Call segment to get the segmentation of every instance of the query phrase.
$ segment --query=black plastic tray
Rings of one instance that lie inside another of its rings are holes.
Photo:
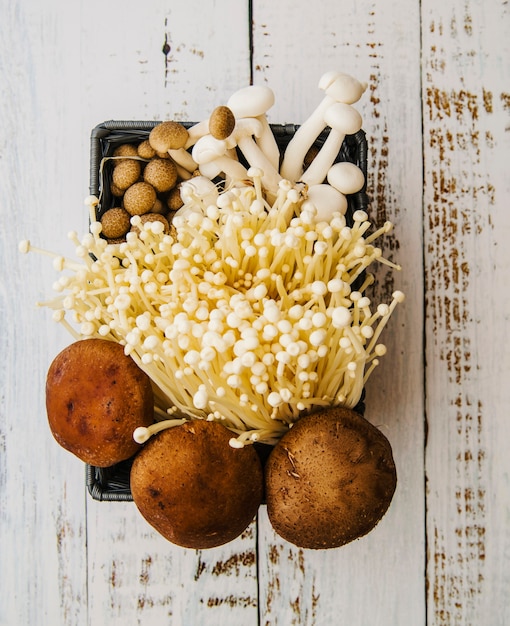
[[[127,143],[139,143],[148,138],[150,131],[160,122],[154,121],[120,121],[110,120],[97,125],[91,132],[90,159],[90,194],[101,198],[98,208],[98,217],[105,211],[113,206],[114,200],[107,183],[112,171],[108,166],[102,168],[102,162],[105,157],[111,156],[117,146]],[[129,484],[130,471],[133,458],[108,468],[100,468],[86,464],[86,484],[90,495],[95,501],[133,501]],[[365,132],[361,130],[356,133],[345,137],[336,161],[349,161],[356,164],[362,170],[366,182],[367,176],[367,144]],[[270,124],[281,154],[299,127],[293,124]],[[367,210],[369,203],[365,185],[358,193],[347,196],[348,206],[346,217],[348,218],[357,210]],[[260,445],[256,447],[263,462],[270,451],[270,446]],[[364,403],[363,398],[355,409],[362,414],[364,413]],[[317,140],[317,146],[321,145],[327,136],[326,130]],[[190,127],[193,122],[182,122],[184,126]]]

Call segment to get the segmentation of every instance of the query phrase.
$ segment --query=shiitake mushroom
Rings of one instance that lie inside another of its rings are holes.
[[[389,441],[378,429],[355,411],[344,408],[333,408],[303,417],[280,439],[269,456],[265,468],[265,486],[268,517],[275,531],[286,540],[302,548],[321,549],[339,547],[364,535],[373,529],[388,509],[396,487],[396,470]]]
[[[216,421],[193,420],[157,433],[145,445],[136,456],[131,470],[130,485],[133,499],[138,509],[147,522],[172,543],[184,547],[196,549],[210,548],[224,544],[238,537],[252,521],[261,503],[263,494],[263,474],[261,461],[252,445],[236,449],[229,444],[233,433]]]
[[[130,356],[126,356],[122,345],[103,339],[91,338],[74,342],[62,350],[50,364],[46,381],[46,407],[50,430],[58,443],[86,463],[99,467],[109,467],[134,455],[140,448],[131,435],[135,428],[142,425],[149,426],[154,422],[154,398],[150,379],[137,365]]]

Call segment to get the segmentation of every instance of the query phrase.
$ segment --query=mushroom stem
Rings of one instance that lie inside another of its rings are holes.
[[[179,179],[184,181],[189,180],[192,176],[192,172],[191,172],[187,169],[176,163],[175,164],[176,168]],[[198,166],[197,165],[193,171],[193,172],[197,170]]]
[[[322,183],[327,176],[327,172],[337,156],[345,136],[332,128],[329,134],[321,149],[300,178],[300,181],[310,185],[318,185]]]
[[[367,87],[366,83],[361,83],[349,75],[331,71],[324,74],[319,81],[319,89],[324,90],[326,95],[309,117],[298,129],[286,148],[280,171],[281,176],[295,182],[300,178],[303,170],[303,164],[306,154],[317,138],[327,125],[324,121],[324,115],[329,106],[336,102],[351,104],[359,99]]]
[[[198,140],[209,133],[209,118],[208,118],[188,128],[188,138],[184,146],[185,150],[195,145]]]
[[[257,144],[273,168],[278,171],[280,159],[280,152],[273,133],[268,122],[266,113],[273,106],[275,99],[274,93],[269,87],[262,85],[250,85],[234,93],[229,99],[227,104],[232,111],[236,119],[247,118],[255,118],[260,122],[261,128],[255,140]]]
[[[198,164],[201,173],[211,179],[215,178],[219,174],[223,173],[228,180],[235,181],[241,181],[247,179],[247,169],[239,162],[227,155],[228,146],[226,141],[216,139],[210,135],[205,135],[197,141],[192,150],[192,157]]]
[[[183,148],[179,149],[169,149],[168,153],[177,166],[179,166],[185,170],[190,173],[194,172],[198,166],[189,152]]]
[[[324,114],[324,121],[331,128],[330,132],[318,154],[316,156],[301,178],[301,181],[309,185],[321,184],[326,178],[329,170],[333,164],[337,156],[346,135],[355,133],[360,130],[362,123],[361,115],[351,105],[339,102],[337,102],[328,107]]]
[[[256,167],[262,171],[262,185],[273,197],[276,195],[281,177],[268,158],[261,149],[252,136],[259,137],[262,133],[262,126],[259,120],[255,118],[243,118],[237,120],[235,128],[231,136],[226,142],[229,147],[237,146],[243,154],[251,167]]]
[[[133,438],[137,443],[142,444],[146,442],[150,437],[157,433],[169,428],[182,425],[187,421],[184,417],[180,419],[170,419],[157,422],[148,427],[137,427],[133,433]]]
[[[224,174],[228,183],[245,180],[247,177],[247,169],[239,162],[227,156],[221,156],[205,164],[201,164],[199,168],[201,173],[212,179],[216,178],[219,175]]]
[[[303,171],[303,164],[306,154],[317,138],[326,127],[324,120],[324,113],[329,106],[334,103],[333,98],[326,96],[308,118],[296,131],[286,148],[280,168],[280,173],[282,177],[293,182],[299,180]]]
[[[255,140],[257,144],[274,169],[278,171],[280,162],[280,151],[268,121],[266,115],[260,115],[255,118],[262,124],[262,130],[260,134]]]

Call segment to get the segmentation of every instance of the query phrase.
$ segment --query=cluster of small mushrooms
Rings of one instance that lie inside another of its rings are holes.
[[[266,115],[275,100],[271,88],[253,85],[237,91],[206,120],[190,126],[172,121],[157,123],[145,140],[121,145],[103,159],[101,196],[86,198],[91,216],[90,231],[80,239],[73,232],[77,261],[52,254],[60,276],[53,286],[58,295],[45,303],[76,340],[56,357],[48,371],[46,391],[47,412],[52,433],[61,445],[89,464],[105,468],[133,456],[130,487],[136,505],[148,522],[175,545],[206,549],[232,540],[247,528],[263,501],[276,533],[303,548],[335,548],[369,532],[387,511],[396,486],[396,472],[388,439],[356,411],[366,380],[386,351],[379,335],[404,294],[395,291],[392,301],[374,306],[365,292],[375,278],[366,269],[375,261],[388,263],[373,242],[392,227],[388,222],[372,232],[367,212],[358,209],[348,215],[348,196],[365,187],[365,177],[356,163],[336,160],[346,136],[359,132],[363,121],[354,106],[367,87],[348,74],[328,72],[318,81],[325,97],[281,152]],[[24,240],[19,249],[42,251]],[[111,206],[103,206],[107,191],[114,200]],[[327,136],[318,148],[315,143],[320,134]]]

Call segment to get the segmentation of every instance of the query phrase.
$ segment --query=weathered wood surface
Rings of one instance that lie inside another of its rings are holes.
[[[510,623],[510,458],[505,449],[510,430],[506,412],[510,363],[504,340],[510,309],[506,286],[510,266],[508,169],[510,88],[509,10],[506,2],[457,1],[321,2],[318,9],[308,2],[232,1],[175,3],[155,0],[144,7],[132,2],[1,1],[0,103],[1,303],[0,503],[0,625],[7,626],[126,624],[366,625],[453,624],[500,626]],[[171,546],[148,527],[130,503],[95,503],[85,492],[83,466],[53,443],[44,416],[44,378],[51,359],[70,339],[34,302],[49,295],[55,274],[49,259],[19,256],[16,243],[23,237],[54,251],[72,253],[68,230],[84,231],[88,220],[82,203],[87,191],[90,129],[106,119],[199,119],[249,81],[271,85],[277,95],[270,121],[301,123],[319,100],[318,77],[328,69],[341,69],[369,82],[360,107],[370,145],[369,164],[373,222],[394,221],[395,229],[385,240],[386,255],[404,265],[401,273],[379,271],[376,298],[386,300],[397,287],[408,295],[384,334],[389,351],[368,385],[367,415],[391,440],[400,478],[391,509],[372,534],[341,549],[316,552],[296,549],[273,533],[264,510],[241,538],[219,549],[194,552]]]
[[[509,40],[510,13],[507,3],[472,2],[467,5],[434,2],[422,5],[424,138],[424,212],[426,299],[426,403],[428,434],[426,453],[428,558],[427,565],[430,622],[453,624],[506,624],[510,622],[510,533],[509,529],[510,463],[503,447],[509,431],[508,415],[510,361],[504,339],[509,318],[510,304],[507,294],[508,274],[509,197],[508,158],[510,150]]]

